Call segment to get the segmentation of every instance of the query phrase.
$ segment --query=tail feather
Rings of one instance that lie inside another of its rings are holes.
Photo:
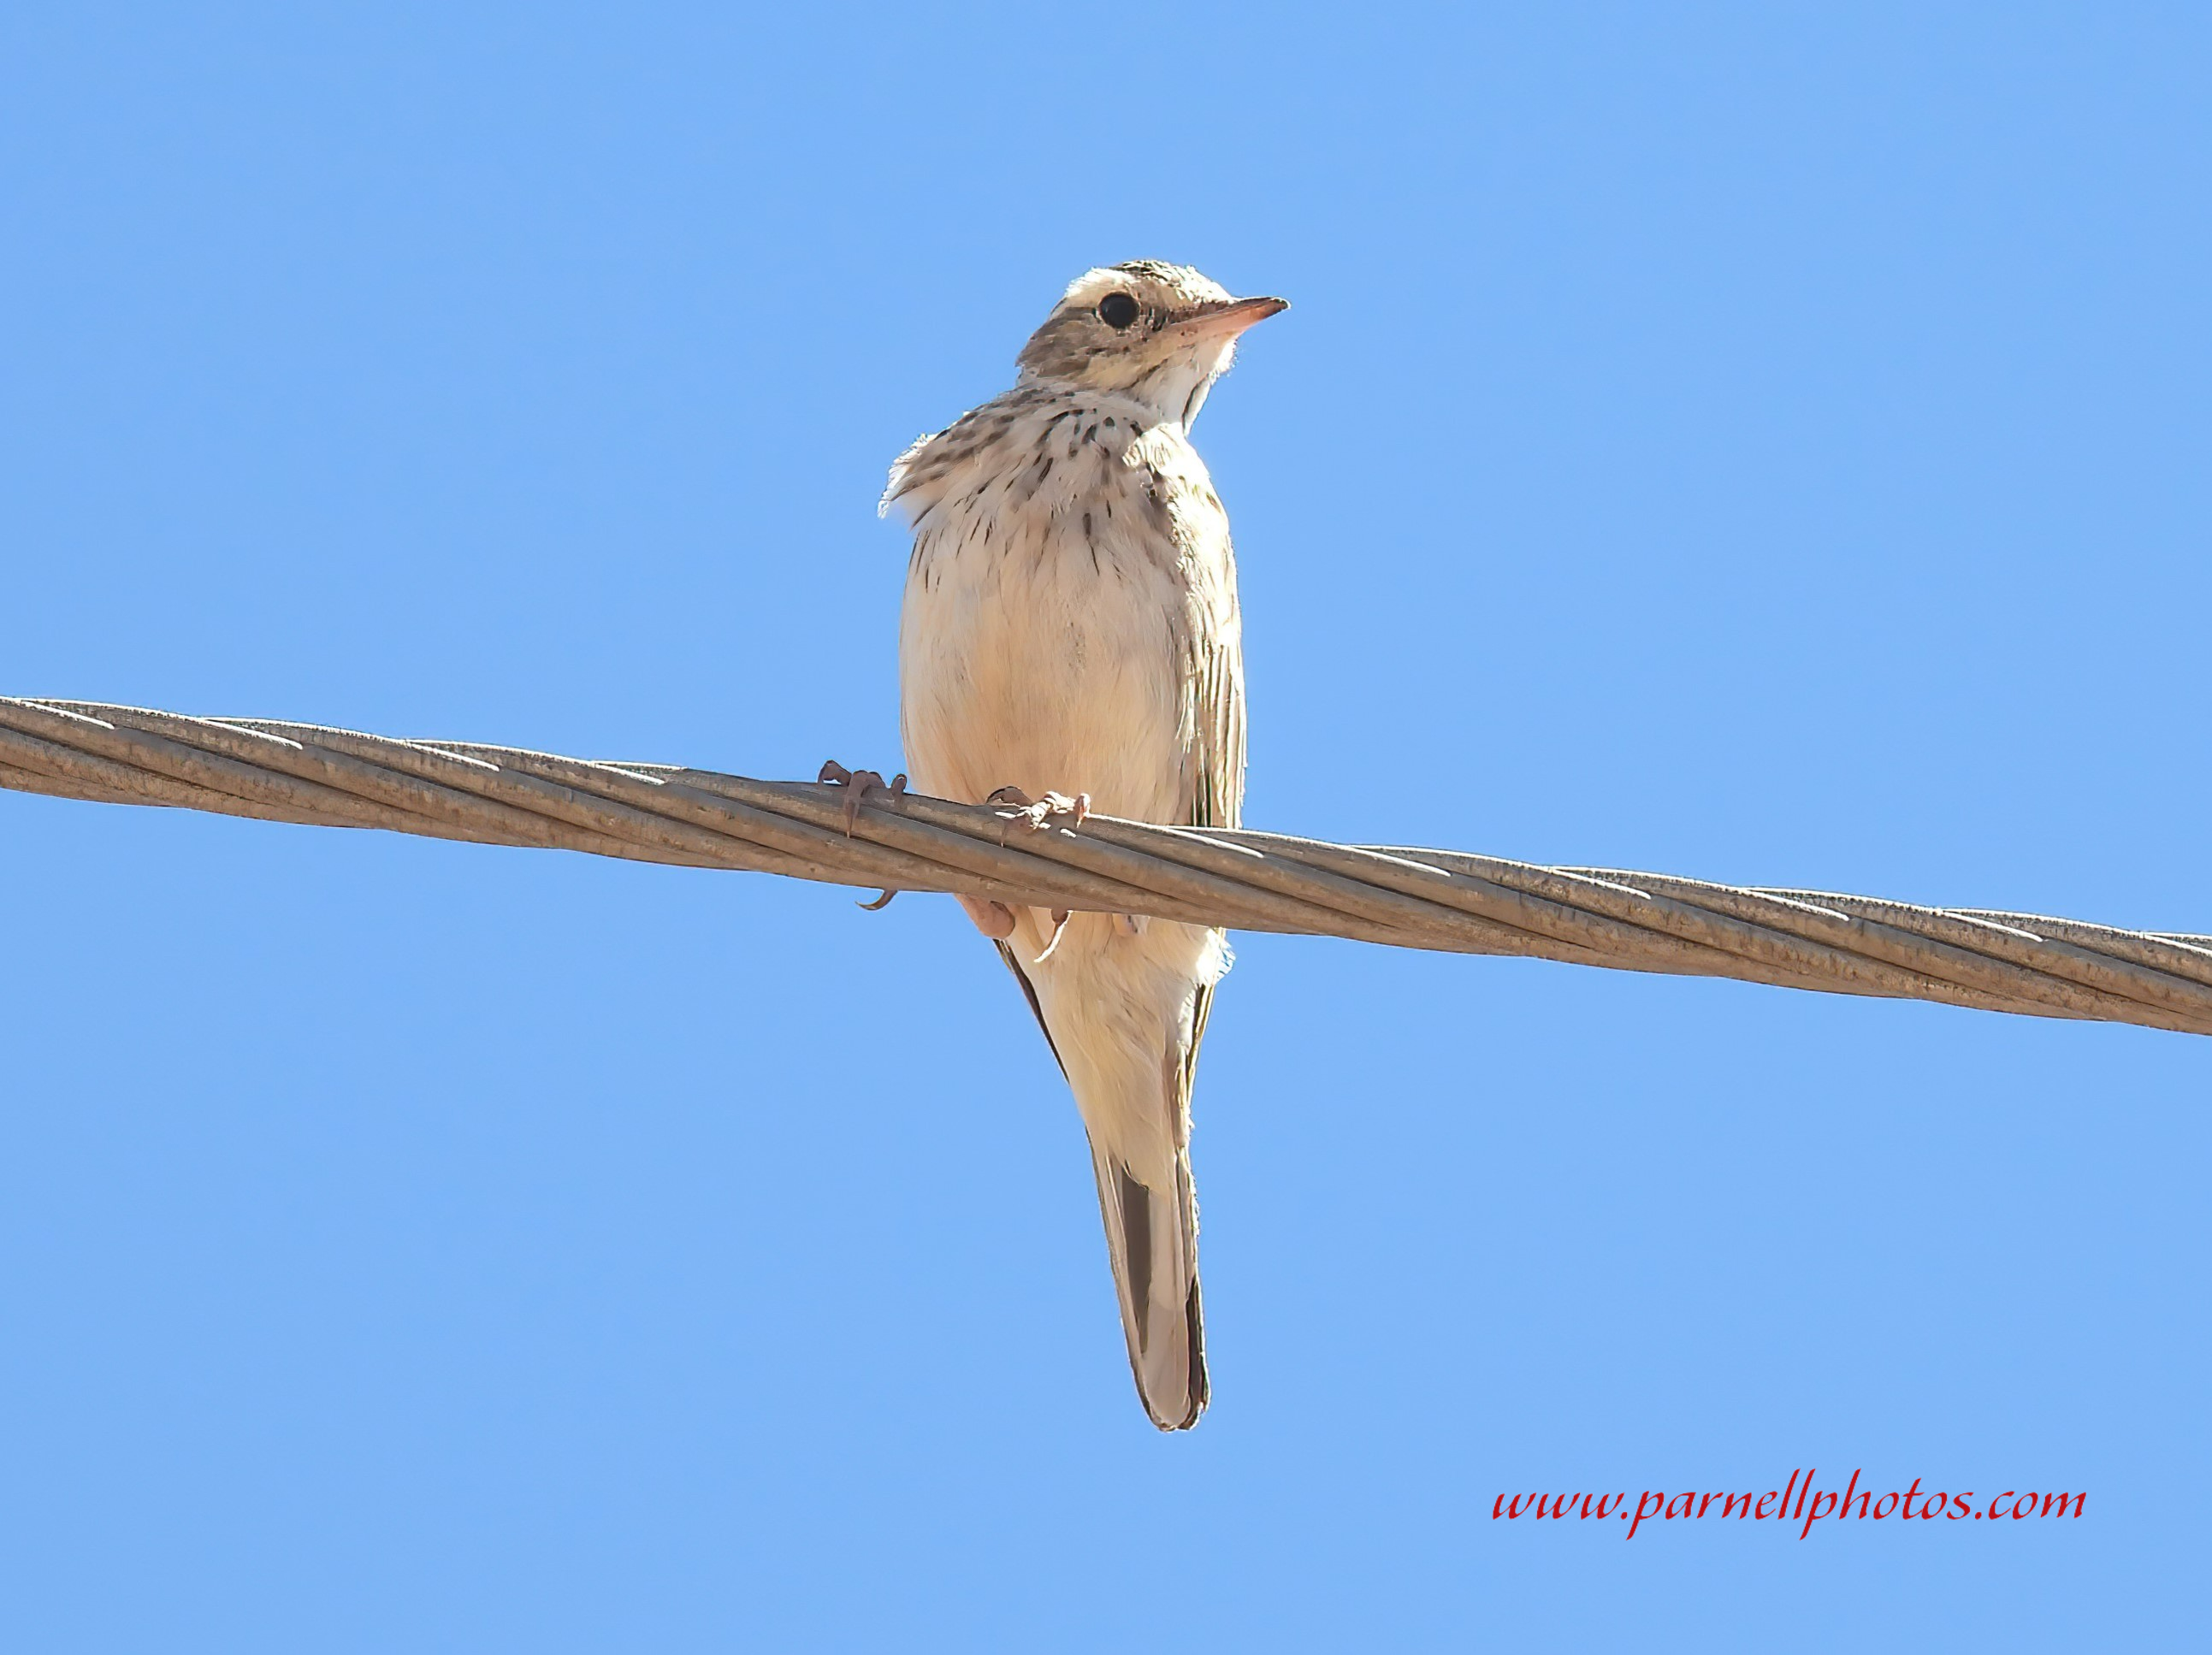
[[[1198,1265],[1197,1212],[1188,1145],[1190,1099],[1199,1044],[1225,954],[1219,932],[1153,922],[1128,937],[1106,915],[1076,914],[1073,931],[1047,960],[1043,915],[1019,914],[1014,938],[999,944],[1069,1082],[1088,1133],[1108,1247],[1133,1374],[1148,1416],[1163,1431],[1194,1425],[1209,1400]]]
[[[1187,1151],[1177,1148],[1171,1165],[1139,1169],[1094,1141],[1094,1167],[1133,1375],[1150,1418],[1163,1430],[1185,1429],[1196,1422],[1209,1398],[1197,1256],[1196,1208]]]

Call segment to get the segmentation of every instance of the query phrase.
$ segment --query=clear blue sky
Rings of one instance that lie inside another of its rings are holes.
[[[1255,826],[2212,931],[2206,768],[2212,25],[2186,6],[1177,10],[1095,4],[935,16],[713,7],[36,8],[0,21],[0,518],[7,577],[0,688],[793,775],[896,759],[894,639],[906,546],[872,508],[891,456],[1010,380],[1012,355],[1068,277],[1091,263],[1158,255],[1289,298],[1199,425],[1243,561]],[[1599,1648],[2152,1647],[2204,1625],[2209,1041],[1753,988],[1254,936],[1218,1002],[1197,1100],[1216,1406],[1191,1436],[1158,1437],[1130,1394],[1077,1117],[1005,973],[942,898],[862,915],[834,888],[0,795],[0,1643],[21,1651]],[[1805,1465],[1886,1488],[2087,1489],[2082,1521],[1757,1526],[1493,1523],[1499,1491],[1771,1488]]]

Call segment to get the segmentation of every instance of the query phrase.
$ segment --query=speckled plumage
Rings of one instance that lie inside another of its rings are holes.
[[[1234,827],[1240,818],[1245,747],[1240,625],[1228,521],[1188,430],[1243,327],[1283,307],[1277,300],[1237,301],[1195,271],[1143,261],[1079,277],[1023,352],[1018,385],[909,450],[894,464],[884,505],[903,511],[915,532],[901,627],[902,724],[909,773],[921,791],[973,802],[1009,785],[1031,794],[1086,794],[1098,812],[1155,822]],[[1000,946],[1067,1076],[1089,1132],[1133,1367],[1150,1416],[1165,1430],[1194,1424],[1207,1399],[1188,1143],[1190,1087],[1212,991],[1229,959],[1222,932],[1162,921],[1076,913],[1057,934],[1050,914],[1018,912]]]

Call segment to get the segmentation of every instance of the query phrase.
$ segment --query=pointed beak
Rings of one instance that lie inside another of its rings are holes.
[[[1288,308],[1288,301],[1277,297],[1257,297],[1212,303],[1174,323],[1176,329],[1185,330],[1199,336],[1209,338],[1234,337],[1256,324]]]

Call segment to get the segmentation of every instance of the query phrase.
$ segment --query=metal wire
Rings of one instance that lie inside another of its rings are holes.
[[[1922,906],[1830,893],[1728,887],[1668,876],[1535,865],[1447,851],[1341,846],[1264,833],[1167,828],[1100,817],[1033,828],[1014,811],[873,790],[856,802],[839,785],[773,782],[669,766],[598,762],[467,743],[407,741],[270,720],[198,718],[100,704],[0,698],[0,787],[106,803],[165,805],[309,825],[375,828],[480,843],[565,850],[678,865],[763,871],[866,888],[961,893],[1019,906],[1109,912],[1453,952],[1521,955],[1630,970],[1722,977],[1800,988],[2212,1034],[2212,937],[2137,932],[2021,914]]]

